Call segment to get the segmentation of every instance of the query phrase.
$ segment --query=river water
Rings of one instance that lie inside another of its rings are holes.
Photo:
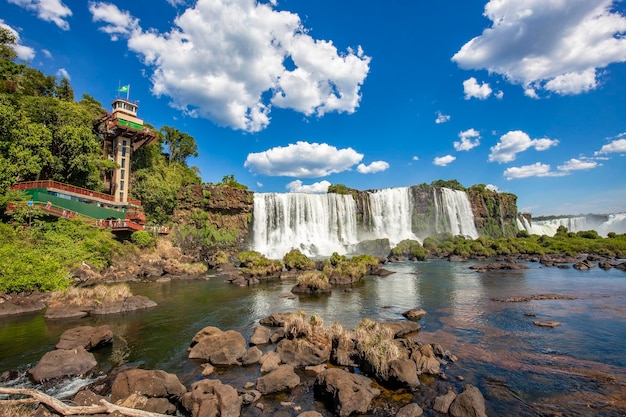
[[[422,330],[415,338],[427,343],[438,342],[458,357],[458,361],[445,367],[450,382],[460,390],[463,383],[477,384],[486,398],[488,414],[492,416],[516,415],[525,416],[561,415],[574,416],[625,416],[626,410],[626,272],[615,270],[604,271],[597,268],[583,272],[572,269],[545,268],[530,262],[528,270],[485,273],[479,274],[467,268],[472,264],[437,261],[389,264],[384,267],[396,273],[385,277],[365,276],[349,293],[338,287],[329,295],[317,297],[282,298],[295,283],[291,281],[267,281],[256,287],[235,287],[223,282],[223,277],[214,276],[205,281],[179,281],[131,285],[133,293],[147,296],[158,303],[158,307],[128,314],[46,322],[42,313],[2,319],[0,323],[0,372],[31,367],[45,352],[53,349],[63,331],[79,325],[110,325],[115,335],[113,346],[97,351],[101,372],[105,373],[120,363],[140,364],[147,369],[160,369],[177,374],[186,386],[200,377],[199,363],[187,359],[187,348],[195,333],[206,326],[237,330],[249,337],[258,320],[274,312],[302,311],[321,316],[327,325],[336,321],[351,329],[365,316],[380,321],[403,320],[402,312],[419,306],[429,313],[421,320]],[[219,371],[217,377],[238,387],[259,377],[255,368]],[[536,295],[549,293],[575,296],[575,300],[549,300],[509,303],[492,300],[496,298]],[[532,320],[554,320],[562,324],[555,328],[536,327]],[[320,404],[310,401],[303,408],[324,411]],[[420,392],[413,399],[420,402]]]

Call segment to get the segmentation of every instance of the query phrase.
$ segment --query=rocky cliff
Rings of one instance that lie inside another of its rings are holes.
[[[517,196],[509,193],[498,193],[487,189],[482,186],[478,185],[468,188],[467,193],[474,216],[476,227],[480,235],[495,237],[515,237],[518,231],[516,220],[517,214]]]

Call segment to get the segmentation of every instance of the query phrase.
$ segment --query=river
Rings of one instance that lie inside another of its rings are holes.
[[[294,285],[293,281],[267,281],[253,288],[231,286],[218,276],[199,281],[186,280],[131,285],[133,293],[147,296],[159,304],[155,308],[134,313],[69,320],[46,321],[42,313],[3,318],[0,324],[0,372],[31,367],[45,352],[53,349],[63,331],[79,325],[110,325],[115,335],[113,346],[97,351],[101,372],[105,373],[122,363],[140,364],[147,369],[160,369],[177,374],[187,386],[200,376],[199,363],[187,359],[187,348],[195,333],[206,326],[237,330],[249,337],[258,320],[274,312],[302,311],[321,316],[327,325],[336,321],[351,329],[365,316],[382,321],[403,320],[402,312],[419,306],[429,313],[421,320],[422,330],[415,338],[427,343],[438,342],[458,357],[458,361],[445,367],[448,378],[458,384],[471,383],[479,387],[485,396],[489,416],[519,415],[624,416],[626,404],[626,275],[623,271],[594,269],[582,272],[572,269],[545,268],[530,262],[528,270],[485,273],[479,274],[467,268],[472,264],[436,261],[388,264],[384,267],[396,273],[386,277],[365,276],[349,293],[338,287],[329,295],[316,297],[281,298]],[[237,387],[257,378],[257,367],[218,372],[218,378]],[[575,296],[574,300],[549,300],[509,303],[492,300],[498,298],[549,293]],[[535,326],[532,320],[554,320],[562,324],[554,329]],[[308,406],[323,412],[319,404],[311,402]],[[432,405],[422,404],[427,411]],[[414,398],[419,402],[419,391]]]

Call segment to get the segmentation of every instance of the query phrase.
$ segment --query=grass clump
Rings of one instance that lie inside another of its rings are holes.
[[[302,253],[297,249],[293,249],[283,257],[283,262],[287,270],[311,270],[315,268],[315,262]]]
[[[394,340],[394,333],[390,328],[367,318],[360,321],[354,331],[354,339],[356,343],[356,347],[361,359],[370,365],[377,376],[379,376],[383,379],[387,379],[390,374],[390,363],[395,360],[400,359],[401,355],[400,349]]]
[[[422,245],[418,241],[414,240],[407,239],[398,243],[398,245],[391,250],[391,255],[398,257],[404,257],[411,260],[417,260],[421,261],[425,260],[426,253]]]
[[[79,288],[75,287],[62,291],[56,291],[52,293],[49,303],[50,307],[63,306],[82,306],[94,304],[102,304],[108,302],[112,302],[121,301],[133,295],[128,284],[105,285],[98,285],[94,287],[86,288]]]
[[[245,252],[240,252],[237,256],[242,272],[246,275],[254,277],[259,277],[275,275],[282,271],[283,267],[282,262],[278,260],[270,260],[258,252],[254,251],[247,251]]]
[[[306,271],[298,276],[297,281],[297,285],[295,289],[294,287],[294,292],[303,291],[316,293],[329,291],[332,287],[329,281],[327,276],[322,272],[318,271]]]

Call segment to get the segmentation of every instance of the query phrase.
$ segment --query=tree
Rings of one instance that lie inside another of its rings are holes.
[[[221,183],[215,184],[220,186],[222,186],[221,185],[244,190],[247,190],[248,188],[247,186],[240,183],[236,180],[234,174],[230,174],[223,177]]]
[[[11,61],[17,58],[17,54],[14,47],[17,41],[16,35],[9,29],[5,27],[0,27],[0,60],[7,60]]]
[[[57,85],[55,89],[55,94],[60,100],[72,102],[74,101],[74,91],[70,85],[69,80],[64,76]]]
[[[187,158],[191,156],[198,157],[197,145],[194,138],[188,134],[181,132],[177,129],[172,127],[163,126],[160,131],[164,137],[163,141],[168,151],[168,163],[177,162],[186,165]]]

